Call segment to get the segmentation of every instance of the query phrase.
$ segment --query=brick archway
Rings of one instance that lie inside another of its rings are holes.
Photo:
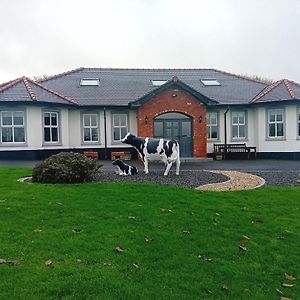
[[[206,136],[206,106],[189,93],[181,89],[171,88],[154,96],[140,107],[139,108],[137,114],[137,120],[138,136],[153,137],[153,128],[154,118],[164,113],[173,112],[183,113],[192,118],[193,134],[193,157],[206,157],[206,149],[207,145]]]

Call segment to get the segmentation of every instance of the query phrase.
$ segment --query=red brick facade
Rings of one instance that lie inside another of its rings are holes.
[[[207,145],[206,136],[206,106],[188,92],[177,88],[171,88],[156,95],[151,99],[146,102],[138,109],[137,116],[137,120],[138,136],[153,137],[153,126],[154,118],[163,113],[170,112],[176,112],[183,113],[191,117],[192,117],[193,137],[193,153],[194,157],[206,157],[206,149]]]

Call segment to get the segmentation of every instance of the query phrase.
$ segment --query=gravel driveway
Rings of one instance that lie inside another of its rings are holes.
[[[188,171],[182,170],[179,176],[175,175],[175,171],[170,171],[169,176],[163,176],[162,171],[152,171],[147,175],[140,171],[137,175],[127,176],[121,176],[114,174],[114,171],[108,170],[103,170],[99,175],[96,180],[102,181],[125,182],[136,182],[149,183],[160,184],[173,185],[178,187],[189,188],[195,188],[201,185],[212,183],[216,183],[225,181],[229,179],[227,176],[220,174],[213,173],[208,171],[196,171],[198,170]]]
[[[247,172],[261,177],[265,179],[266,183],[266,185],[276,185],[276,186],[280,185],[295,186],[300,186],[300,183],[297,182],[297,179],[300,178],[299,172],[295,171],[279,171],[273,170],[271,171],[255,171]]]

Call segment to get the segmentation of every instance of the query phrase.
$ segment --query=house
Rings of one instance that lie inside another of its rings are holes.
[[[181,155],[188,157],[206,157],[212,155],[214,143],[243,143],[256,147],[259,158],[281,158],[300,159],[300,84],[284,79],[268,85],[262,82],[214,69],[128,69],[80,68],[37,81],[22,77],[0,85],[0,159],[40,159],[61,151],[97,151],[102,159],[109,158],[112,151],[128,150],[136,155],[135,150],[120,143],[120,139],[129,131],[142,136],[164,137],[177,139],[181,146]]]

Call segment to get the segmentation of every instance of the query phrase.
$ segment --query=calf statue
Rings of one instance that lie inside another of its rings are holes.
[[[122,142],[133,146],[138,152],[144,164],[144,171],[147,175],[149,172],[148,165],[148,161],[162,161],[166,164],[166,168],[163,176],[167,176],[173,163],[176,162],[176,175],[179,175],[180,165],[180,158],[179,143],[175,140],[169,140],[161,138],[148,138],[138,137],[134,135],[129,132],[125,136],[121,141]]]

